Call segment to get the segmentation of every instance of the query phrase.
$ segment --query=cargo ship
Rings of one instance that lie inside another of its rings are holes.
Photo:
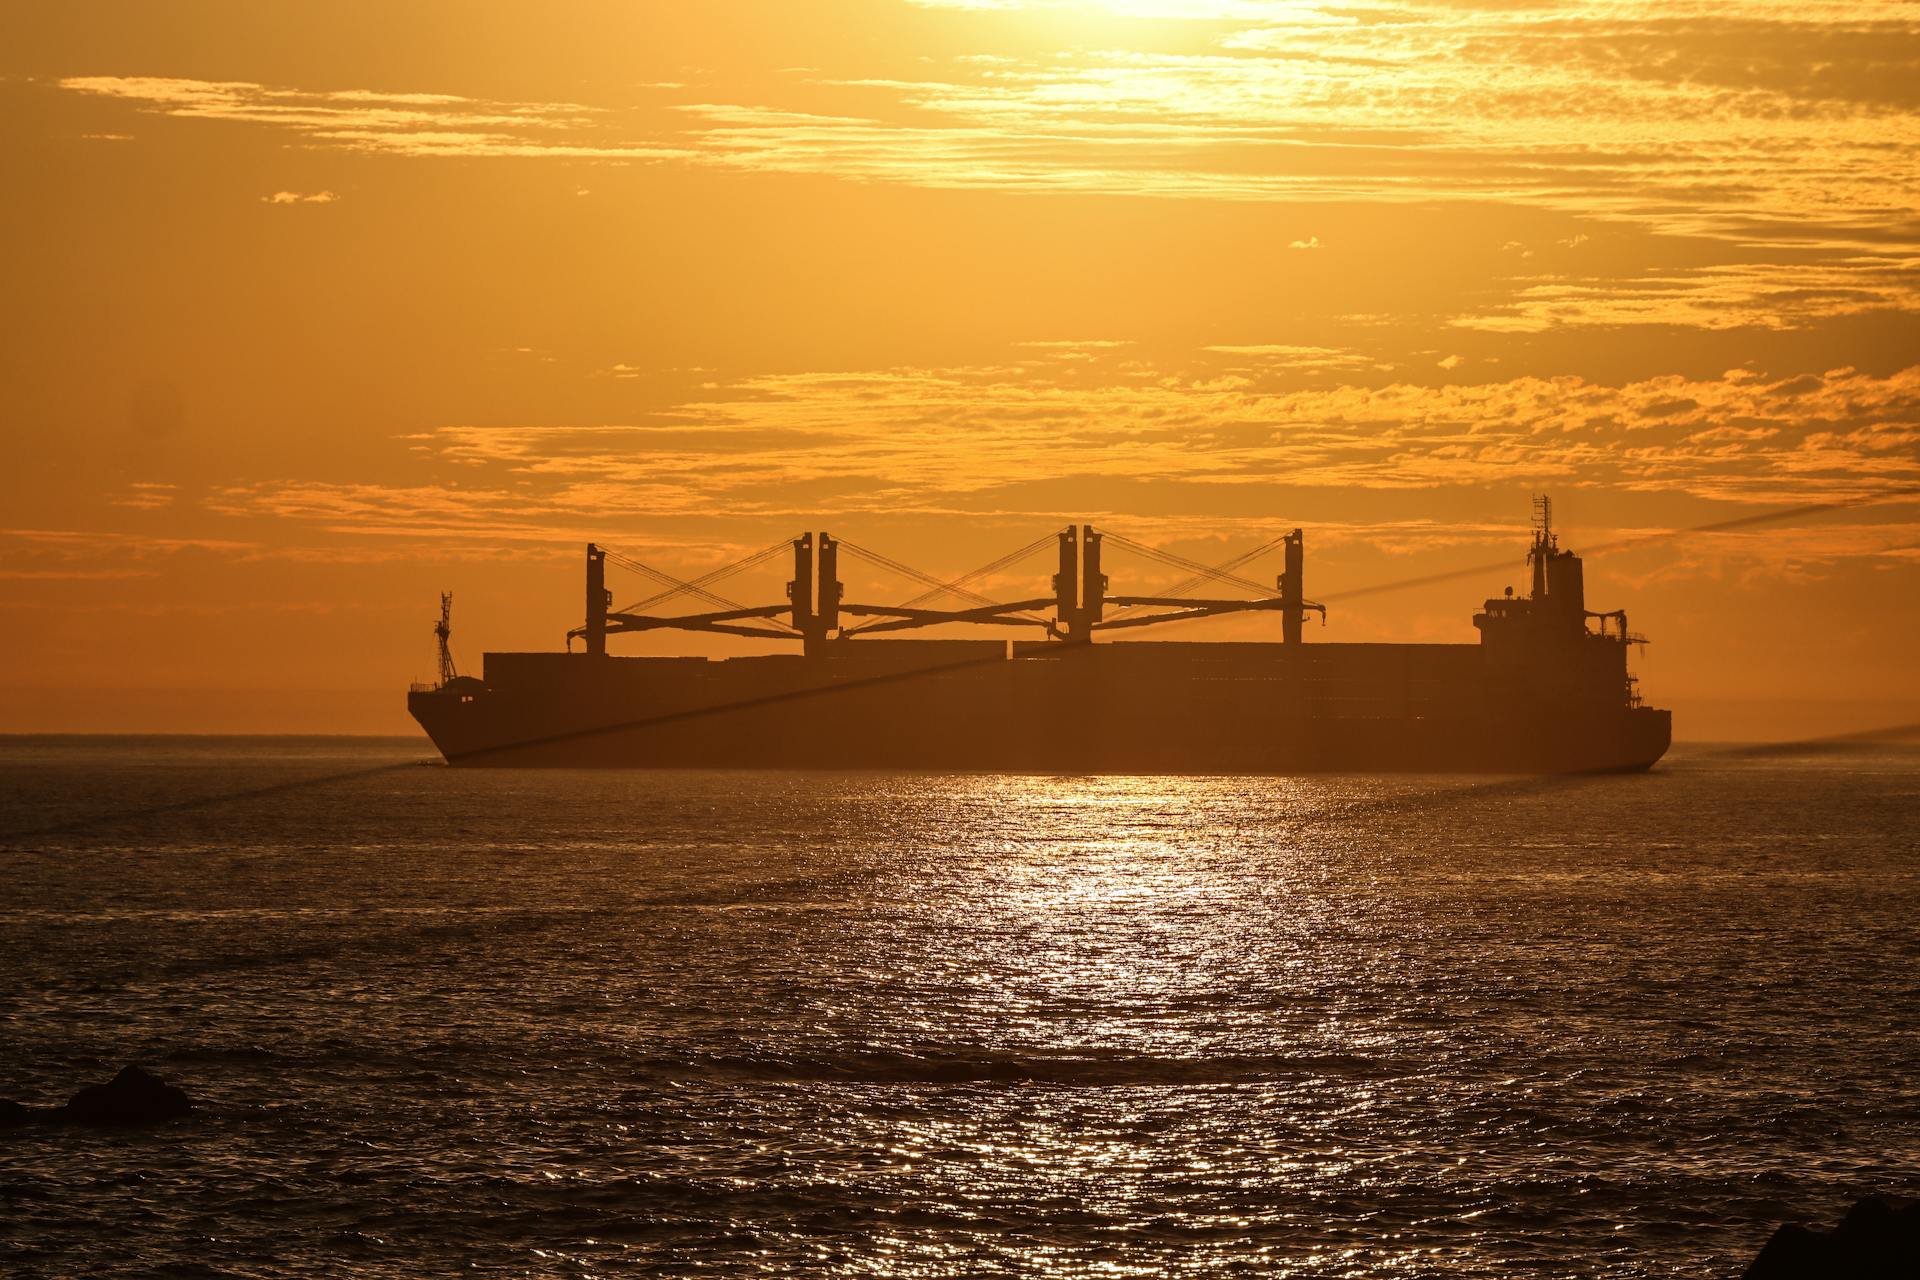
[[[478,678],[456,673],[448,646],[448,597],[442,597],[440,680],[410,690],[408,708],[450,765],[477,766],[901,769],[1038,773],[1269,774],[1398,771],[1526,774],[1647,770],[1670,746],[1671,712],[1642,705],[1627,657],[1645,639],[1628,631],[1625,611],[1588,611],[1581,557],[1559,547],[1545,499],[1536,501],[1527,595],[1487,599],[1473,618],[1477,643],[1307,642],[1305,616],[1327,610],[1304,595],[1304,535],[1298,528],[1269,545],[1284,551],[1284,569],[1270,587],[1219,567],[1162,556],[1197,570],[1191,581],[1160,595],[1113,594],[1102,566],[1102,543],[1122,536],[1072,525],[1032,546],[1057,542],[1058,567],[1048,595],[1004,603],[919,575],[965,607],[863,604],[846,598],[839,555],[856,546],[820,532],[795,537],[785,602],[742,606],[712,591],[718,572],[688,583],[588,544],[584,620],[559,652],[487,652]],[[611,637],[667,629],[781,640],[795,651],[732,658],[621,656],[608,652]],[[1278,613],[1280,638],[1275,642],[1107,641],[1114,631],[1243,612]],[[605,581],[608,556],[719,609],[679,615],[614,609]],[[1039,628],[1033,639],[878,638],[887,633],[953,624]],[[1199,599],[1185,593],[1193,583],[1231,583],[1251,598]],[[906,567],[860,548],[863,558],[901,570]],[[755,555],[787,554],[786,542]]]

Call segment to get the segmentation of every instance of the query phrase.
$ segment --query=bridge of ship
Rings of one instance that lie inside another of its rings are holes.
[[[1066,644],[1088,644],[1096,633],[1241,612],[1279,612],[1285,643],[1299,644],[1306,612],[1326,613],[1324,606],[1305,598],[1303,588],[1303,537],[1299,528],[1219,565],[1207,565],[1083,523],[1049,535],[951,581],[943,581],[898,561],[825,532],[800,534],[689,581],[593,543],[586,548],[585,625],[568,632],[568,648],[579,638],[589,654],[604,655],[610,635],[667,629],[708,632],[798,642],[809,655],[852,637],[959,623],[1042,628],[1047,637]],[[1102,566],[1103,544],[1109,542],[1189,573],[1189,578],[1157,595],[1113,594]],[[1051,595],[1003,602],[973,591],[972,584],[1014,566],[1056,542],[1059,558]],[[901,604],[878,604],[846,599],[838,565],[841,552],[920,583],[927,589]],[[743,605],[716,593],[715,585],[791,550],[793,569],[785,603]],[[662,591],[632,606],[616,609],[605,582],[609,561],[661,585]],[[1284,549],[1284,568],[1271,587],[1234,571],[1278,548]],[[689,615],[648,611],[683,596],[717,607]],[[1226,585],[1251,594],[1249,598],[1199,598],[1186,593]],[[960,607],[934,607],[943,597],[960,600]]]

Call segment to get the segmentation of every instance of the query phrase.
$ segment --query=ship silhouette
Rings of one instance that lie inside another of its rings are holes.
[[[1071,526],[987,567],[992,570],[1057,539],[1058,565],[1049,596],[998,603],[823,533],[804,535],[749,557],[749,564],[792,549],[793,573],[784,604],[739,606],[709,589],[726,570],[686,583],[591,544],[586,549],[586,618],[561,652],[487,652],[480,677],[457,675],[447,646],[449,601],[442,597],[440,681],[409,692],[409,710],[452,765],[903,769],[1075,773],[1273,773],[1357,771],[1552,773],[1645,770],[1670,746],[1671,712],[1641,705],[1627,656],[1644,639],[1629,631],[1625,612],[1587,610],[1581,557],[1559,546],[1548,500],[1537,498],[1527,595],[1488,599],[1473,619],[1479,643],[1306,643],[1305,615],[1326,610],[1305,596],[1303,531],[1283,535],[1284,569],[1271,589],[1221,568],[1154,553],[1197,573],[1160,596],[1113,595],[1101,562],[1104,541],[1153,550],[1088,525]],[[726,658],[613,656],[609,637],[664,628],[788,640],[799,652]],[[1109,631],[1237,612],[1279,613],[1279,642],[1097,642]],[[604,580],[609,555],[669,585],[660,598],[688,594],[723,607],[686,616],[614,610]],[[931,583],[937,590],[903,606],[849,602],[838,569],[842,549]],[[1042,638],[1020,641],[876,638],[871,635],[957,623],[1040,628]],[[1200,582],[1227,582],[1256,593],[1253,599],[1196,599],[1183,592]],[[962,597],[966,608],[929,608],[923,601],[942,592]]]

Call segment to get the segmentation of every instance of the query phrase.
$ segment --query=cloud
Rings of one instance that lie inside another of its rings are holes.
[[[1331,371],[1389,367],[1350,349],[1319,346],[1265,343],[1248,345],[1211,345],[1203,348],[1203,352],[1239,357],[1254,366],[1266,369],[1287,369],[1307,371]]]
[[[172,506],[178,497],[177,485],[166,482],[135,482],[128,485],[126,491],[118,496],[110,499],[113,505],[145,510],[158,510]]]
[[[335,202],[338,198],[334,192],[326,190],[306,194],[285,190],[281,190],[260,198],[262,202],[274,205],[322,204]]]
[[[237,539],[169,536],[120,531],[97,531],[32,528],[0,528],[0,581],[41,582],[132,580],[161,576],[160,564],[181,555],[211,555],[229,558],[248,558],[262,551],[258,543]],[[170,492],[164,501],[142,501],[141,494],[156,494],[171,490],[172,485],[133,485],[133,499],[116,504],[154,510],[171,502]]]
[[[1101,367],[1069,375],[1048,364],[773,374],[746,379],[648,420],[629,424],[442,427],[414,440],[426,471],[463,478],[390,485],[303,480],[230,486],[209,506],[353,537],[527,545],[580,540],[644,512],[651,529],[795,520],[830,511],[843,518],[1053,520],[1052,499],[1023,497],[1038,482],[1073,482],[1118,520],[1207,528],[1236,527],[1234,490],[1361,495],[1522,485],[1751,505],[1794,505],[1920,492],[1920,365],[1882,378],[1847,369],[1782,380],[1740,368],[1714,378],[1662,377],[1609,385],[1566,376],[1445,385],[1412,382],[1303,388],[1260,377],[1229,377],[1203,360],[1141,380]]]
[[[650,160],[687,155],[683,149],[588,136],[603,128],[606,112],[572,103],[490,101],[440,93],[380,92],[358,89],[316,91],[273,86],[247,81],[208,81],[171,77],[127,76],[75,76],[58,82],[68,91],[131,102],[141,110],[171,117],[279,127],[302,135],[312,146],[424,157],[433,156]]]
[[[1528,269],[1516,298],[1482,307],[1458,322],[1482,330],[1527,332],[1579,324],[1794,328],[1828,317],[1912,306],[1920,236],[1920,5],[1732,0],[1654,5],[1630,0],[1473,6],[1428,0],[1351,0],[1340,5],[1252,0],[956,0],[949,38],[962,53],[889,67],[767,69],[753,89],[720,94],[660,80],[639,87],[641,104],[501,101],[445,93],[303,88],[151,76],[75,76],[59,82],[69,91],[118,100],[148,114],[291,131],[307,146],[406,156],[662,163],[928,188],[1179,200],[1394,206],[1485,201],[1577,219],[1589,229],[1511,247]],[[1719,266],[1636,267],[1616,277],[1588,242],[1608,222],[1711,246]],[[1581,276],[1562,280],[1531,269],[1546,257],[1583,264]],[[1324,246],[1312,235],[1283,242],[1304,253]],[[1068,41],[1063,27],[1098,34]]]
[[[1035,340],[1018,342],[1018,346],[1032,348],[1078,350],[1099,350],[1120,348],[1134,345],[1131,340],[1097,339],[1059,339],[1057,340]]]
[[[1884,69],[1884,83],[1920,75],[1920,26],[1902,6],[1877,23],[1841,9],[1734,2],[1671,22],[1660,11],[1608,3],[1493,9],[1353,4],[1337,15],[1306,5],[1209,5],[1207,20],[1223,24],[1209,51],[1103,47],[997,60],[940,80],[859,82],[894,95],[900,118],[835,116],[748,104],[689,105],[708,125],[696,133],[709,156],[746,167],[942,185],[1293,200],[1503,198],[1590,214],[1744,235],[1741,218],[1799,219],[1851,230],[1912,209],[1910,165],[1885,162],[1919,98],[1847,97],[1848,74],[1809,78],[1796,47],[1826,47]],[[1719,78],[1678,74],[1696,63],[1726,70]]]
[[[91,550],[110,548],[129,555],[140,556],[193,550],[210,551],[242,551],[252,549],[260,545],[251,541],[217,538],[162,536],[125,532],[83,532],[30,528],[0,528],[0,539],[41,545],[81,547]]]
[[[1045,359],[1057,362],[1075,362],[1089,364],[1112,352],[1134,345],[1130,340],[1088,339],[1084,340],[1062,339],[1025,341],[1014,344],[1018,347],[1038,351]]]
[[[1665,325],[1711,330],[1751,327],[1782,330],[1805,327],[1822,319],[1878,311],[1911,311],[1920,304],[1920,253],[1853,254],[1827,262],[1740,262],[1610,275],[1541,275],[1517,277],[1509,300],[1451,321],[1458,327],[1494,332],[1535,332],[1575,326]]]
[[[276,126],[301,133],[311,144],[403,154],[660,160],[921,186],[1238,200],[1396,202],[1494,199],[1742,243],[1876,244],[1888,233],[1912,241],[1920,167],[1913,144],[1920,87],[1920,8],[1906,2],[1873,7],[1750,0],[1660,6],[1604,0],[1552,5],[1465,6],[1408,0],[1313,3],[1010,0],[953,7],[1013,12],[1063,9],[1148,23],[1052,51],[951,56],[918,78],[837,78],[802,67],[772,73],[765,100],[670,102],[682,121],[635,140],[627,107],[485,100],[443,93],[318,90],[152,76],[70,76],[62,86],[170,116]],[[861,90],[861,114],[826,112],[816,106],[850,88]],[[1004,44],[984,18],[953,38]],[[690,92],[681,83],[653,82],[647,102]],[[1156,25],[1199,34],[1169,41],[1152,36]]]
[[[1748,293],[1786,293],[1791,272],[1819,269],[1854,282],[1866,296],[1901,288],[1920,243],[1920,7],[1757,2],[1656,6],[1599,0],[1551,5],[1201,3],[1113,0],[1103,5],[1007,1],[998,11],[1060,10],[1147,20],[1170,30],[1165,37],[1101,28],[1105,40],[1056,51],[957,60],[918,79],[814,82],[823,87],[859,85],[866,111],[839,115],[767,102],[682,104],[698,123],[687,134],[701,161],[767,173],[802,173],[931,187],[1195,200],[1400,204],[1489,200],[1747,248],[1737,267]],[[1669,322],[1627,302],[1606,323]],[[1762,310],[1739,323],[1795,324],[1786,312]],[[1879,304],[1842,296],[1828,304],[1834,315]],[[1556,242],[1571,250],[1590,237],[1584,231]],[[1318,236],[1288,242],[1293,249],[1317,248]]]

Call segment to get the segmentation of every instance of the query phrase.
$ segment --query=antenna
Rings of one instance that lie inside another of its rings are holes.
[[[1551,539],[1552,502],[1550,496],[1543,494],[1533,496],[1534,526],[1543,541]]]
[[[443,687],[452,682],[458,675],[450,645],[452,592],[442,592],[440,617],[434,629],[438,644],[439,684]]]

